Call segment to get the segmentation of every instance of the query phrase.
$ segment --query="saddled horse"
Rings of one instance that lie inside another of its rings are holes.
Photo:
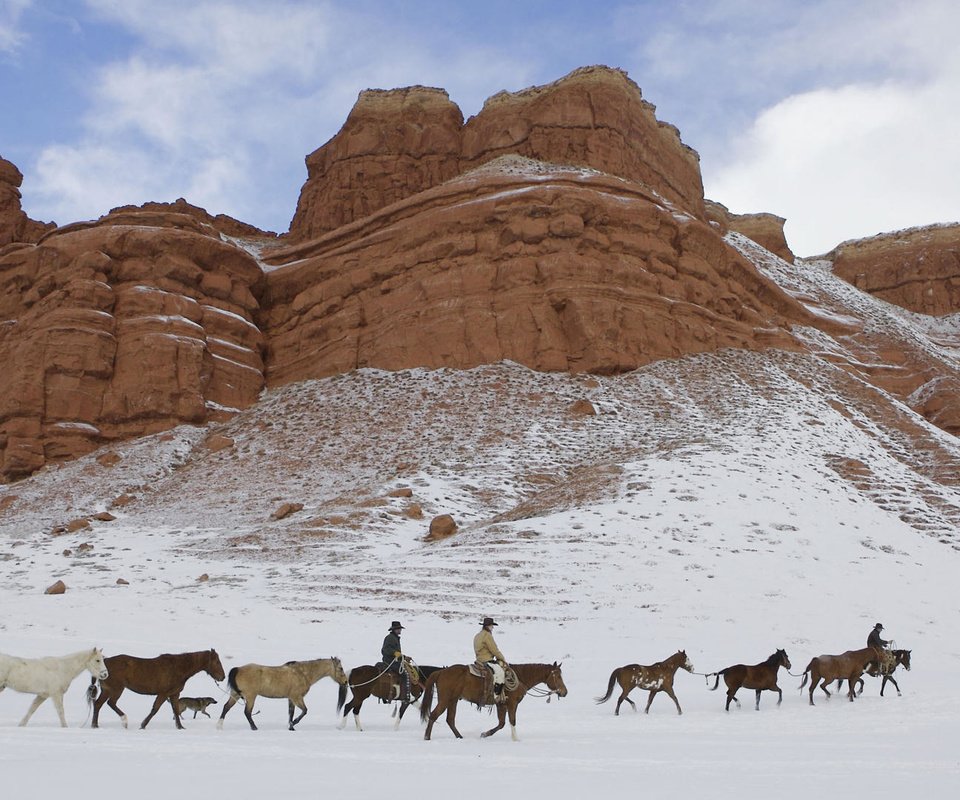
[[[100,693],[95,698],[97,678],[93,679],[88,690],[88,697],[93,704],[92,728],[99,728],[98,719],[100,710],[105,702],[120,717],[125,729],[128,723],[127,716],[117,705],[117,701],[125,689],[141,694],[156,696],[151,711],[141,724],[141,729],[145,728],[165,701],[169,701],[173,710],[176,727],[182,729],[179,700],[180,694],[189,678],[203,670],[216,681],[222,681],[225,676],[219,657],[214,649],[202,651],[174,654],[165,654],[152,658],[143,658],[123,654],[109,657],[104,660],[109,673],[109,677],[100,679]]]
[[[720,676],[724,678],[727,689],[727,697],[725,708],[728,712],[731,701],[740,704],[735,695],[740,688],[754,689],[756,693],[755,709],[759,710],[761,692],[765,690],[776,691],[778,695],[778,707],[782,702],[782,692],[777,683],[778,670],[781,666],[788,670],[792,667],[787,654],[784,649],[779,649],[763,662],[755,665],[734,665],[715,673],[708,673],[717,677],[713,691],[718,688]]]
[[[496,704],[499,725],[482,733],[482,737],[491,736],[503,728],[508,714],[513,740],[518,740],[516,729],[516,711],[519,704],[530,690],[542,683],[546,685],[546,690],[539,690],[545,697],[554,694],[564,698],[568,693],[562,678],[561,664],[555,662],[551,664],[511,664],[509,668],[515,673],[517,680],[516,688],[505,690],[506,700],[495,704],[490,687],[485,678],[472,674],[468,665],[453,665],[436,671],[426,680],[421,706],[421,720],[427,722],[424,738],[429,741],[435,721],[446,710],[446,721],[456,738],[463,738],[455,724],[457,704],[461,699],[479,706]],[[437,706],[430,711],[435,691],[437,695]]]
[[[228,678],[231,694],[225,704],[217,724],[218,729],[222,729],[224,717],[241,697],[245,704],[244,713],[252,730],[257,730],[253,718],[253,710],[257,697],[288,698],[288,729],[292,731],[308,712],[304,698],[312,686],[324,677],[329,677],[339,684],[338,707],[342,706],[346,693],[348,678],[338,657],[303,661],[291,661],[279,666],[265,666],[257,664],[249,664],[231,669]],[[294,708],[299,708],[301,713],[294,719]]]
[[[864,672],[872,677],[882,677],[882,681],[880,695],[883,696],[887,682],[893,683],[899,696],[901,692],[893,674],[901,664],[909,672],[911,668],[911,650],[899,649],[894,649],[889,651],[892,657],[890,660],[874,660],[867,664]],[[862,675],[857,682],[857,696],[861,695],[864,688],[864,681]],[[837,683],[837,691],[841,689],[844,678],[838,678]]]
[[[848,699],[853,702],[855,696],[854,687],[869,663],[881,657],[878,651],[874,646],[848,651],[838,655],[823,654],[811,659],[803,674],[803,679],[799,687],[802,691],[810,676],[809,705],[815,705],[813,696],[818,684],[829,699],[831,693],[826,687],[836,679],[848,680]]]
[[[409,705],[419,699],[423,692],[423,682],[440,667],[432,666],[414,665],[416,678],[411,677],[410,688],[411,701],[400,698],[400,683],[398,674],[387,671],[385,664],[357,666],[349,672],[349,687],[352,691],[352,697],[344,707],[342,700],[338,705],[338,712],[343,706],[343,718],[339,725],[341,729],[345,727],[348,715],[352,710],[357,730],[363,730],[359,717],[360,709],[365,700],[371,696],[387,701],[399,700],[399,710],[393,713],[396,718],[394,728],[397,729]]]
[[[668,658],[649,666],[631,664],[615,669],[610,676],[606,694],[595,699],[596,703],[603,703],[610,699],[617,682],[621,688],[621,694],[616,704],[615,715],[619,715],[620,706],[625,700],[636,712],[636,706],[628,695],[635,688],[650,690],[645,712],[648,713],[654,698],[661,691],[666,693],[675,703],[679,715],[683,713],[673,690],[673,684],[676,671],[681,667],[691,673],[694,668],[685,651],[681,650]]]
[[[38,708],[48,698],[52,699],[62,727],[67,727],[63,704],[63,696],[76,677],[86,669],[95,679],[104,679],[109,675],[100,649],[93,648],[59,657],[23,658],[0,654],[0,693],[7,687],[19,692],[37,695],[19,725],[24,727]]]

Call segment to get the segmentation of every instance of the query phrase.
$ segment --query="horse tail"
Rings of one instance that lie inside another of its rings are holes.
[[[97,686],[98,678],[94,676],[95,677],[91,677],[91,682],[85,693],[88,705],[91,706],[93,705],[97,696]]]
[[[806,685],[811,672],[815,664],[816,658],[813,658],[808,664],[803,674],[803,678],[801,683],[798,690],[802,691]]]
[[[228,674],[228,684],[230,687],[232,692],[238,697],[242,697],[242,693],[237,684],[237,680],[236,680],[239,669],[238,667],[233,667]]]
[[[605,696],[594,698],[597,704],[601,704],[609,700],[613,692],[615,684],[623,668],[617,668],[612,673],[609,679],[607,690]]]
[[[431,708],[433,701],[434,690],[437,678],[441,670],[437,670],[428,677],[424,684],[424,690],[421,699],[420,716],[422,722],[426,722],[429,717]]]
[[[712,691],[718,690],[720,676],[724,674],[725,670],[721,670],[721,671],[713,673],[709,673],[705,674],[705,677],[708,688]],[[716,676],[715,683],[713,687],[709,687],[709,676]]]
[[[348,684],[347,683],[339,685],[337,704],[336,709],[339,714],[344,705],[346,701]]]

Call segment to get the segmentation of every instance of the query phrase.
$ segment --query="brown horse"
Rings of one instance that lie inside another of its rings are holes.
[[[343,706],[343,718],[339,726],[342,730],[346,725],[348,715],[352,711],[357,729],[363,731],[359,718],[360,709],[364,701],[371,696],[387,701],[392,701],[399,698],[400,690],[399,676],[386,670],[385,665],[365,665],[353,668],[349,674],[349,686],[352,691],[352,697],[345,707],[342,701],[338,703],[338,712]],[[411,701],[401,700],[399,710],[394,712],[396,719],[394,729],[399,728],[400,723],[409,705],[417,700],[423,694],[423,681],[440,668],[435,666],[427,666],[415,665],[416,679],[411,679],[410,687]]]
[[[882,677],[880,696],[884,696],[884,690],[888,681],[894,684],[899,697],[901,694],[898,684],[892,675],[900,665],[904,666],[905,670],[910,671],[911,667],[911,650],[895,649],[890,651],[893,660],[888,662],[870,661],[864,672],[872,677]],[[862,675],[858,681],[857,696],[861,695],[864,688],[864,682]],[[842,689],[843,678],[837,680],[837,690]]]
[[[683,713],[673,690],[673,683],[677,669],[682,668],[689,672],[693,671],[693,666],[687,657],[685,651],[681,650],[668,658],[649,666],[631,664],[615,669],[610,677],[606,694],[602,697],[594,698],[598,705],[610,699],[613,692],[615,683],[619,683],[622,691],[615,708],[615,715],[619,715],[620,706],[625,700],[636,712],[636,705],[627,697],[634,688],[649,690],[649,694],[645,712],[648,713],[654,698],[661,691],[666,693],[675,703],[679,715]]]
[[[862,649],[847,651],[838,655],[821,655],[813,658],[804,671],[800,687],[802,691],[810,677],[809,698],[810,705],[815,705],[813,696],[818,684],[828,698],[832,695],[826,687],[836,679],[848,680],[848,699],[853,702],[855,696],[854,687],[871,661],[880,659],[880,655],[875,647],[867,647]]]
[[[788,670],[792,667],[785,650],[779,649],[765,661],[756,665],[746,665],[740,664],[729,667],[716,673],[710,673],[706,676],[716,675],[717,679],[711,691],[718,689],[720,676],[723,676],[727,689],[727,698],[725,708],[728,712],[731,701],[740,704],[735,695],[741,687],[756,690],[756,700],[755,709],[759,710],[760,695],[763,690],[777,691],[778,695],[778,707],[782,702],[782,692],[777,684],[778,671],[781,666]]]
[[[455,725],[457,702],[462,699],[480,706],[495,704],[484,678],[473,675],[467,665],[453,665],[435,672],[426,680],[421,707],[421,720],[427,722],[424,738],[429,741],[434,724],[441,714],[446,710],[446,721],[456,738],[463,738]],[[561,664],[556,663],[550,664],[514,664],[510,665],[517,678],[517,687],[506,690],[506,701],[496,704],[499,725],[482,733],[482,737],[491,736],[504,727],[505,719],[509,715],[512,738],[518,740],[516,729],[516,708],[527,693],[541,683],[546,683],[547,690],[537,690],[542,697],[556,693],[561,698],[568,694],[562,678]],[[438,699],[436,708],[431,712],[430,707],[433,700],[434,690]]]
[[[245,704],[244,712],[251,729],[258,730],[252,718],[254,705],[258,696],[288,699],[288,729],[292,731],[308,712],[303,698],[313,685],[324,677],[330,677],[340,685],[338,696],[338,709],[345,698],[348,678],[338,657],[303,661],[290,661],[280,666],[265,666],[257,664],[249,664],[231,669],[228,678],[231,694],[225,704],[217,724],[218,729],[222,729],[224,717],[241,697]],[[302,712],[294,719],[295,707]]]
[[[177,729],[183,729],[180,717],[179,696],[189,678],[202,671],[206,671],[215,681],[221,681],[226,676],[216,650],[211,650],[176,654],[164,654],[154,658],[142,658],[126,655],[107,657],[104,661],[110,676],[100,680],[100,693],[94,701],[96,678],[92,679],[87,696],[93,704],[92,728],[97,728],[99,712],[105,702],[122,718],[123,726],[127,728],[127,715],[117,706],[117,701],[125,689],[146,695],[157,695],[151,711],[141,724],[144,729],[165,701],[169,701],[173,709]]]

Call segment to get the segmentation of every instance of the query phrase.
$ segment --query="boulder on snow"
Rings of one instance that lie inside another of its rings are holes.
[[[55,595],[64,594],[67,588],[65,584],[62,580],[57,580],[56,582],[46,588],[44,593],[48,595]]]

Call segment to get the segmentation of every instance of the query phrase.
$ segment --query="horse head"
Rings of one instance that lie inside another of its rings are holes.
[[[777,659],[777,663],[781,666],[788,670],[792,668],[791,662],[790,661],[785,650],[783,649],[778,649],[775,655]]]
[[[562,663],[554,662],[546,678],[545,683],[549,690],[555,693],[561,698],[567,696],[567,689],[564,683],[561,670]]]
[[[214,680],[218,682],[225,679],[225,672],[219,657],[215,649],[211,648],[208,654],[209,656],[206,665],[204,669]]]
[[[911,666],[910,662],[911,660],[911,650],[896,650],[894,652],[898,663],[903,665],[906,670],[910,672]]]
[[[694,666],[686,654],[684,650],[679,650],[676,655],[679,661],[679,666],[685,670],[691,673],[694,671]]]
[[[108,678],[109,673],[104,661],[101,648],[93,648],[86,664],[86,668],[95,679],[104,680]]]

